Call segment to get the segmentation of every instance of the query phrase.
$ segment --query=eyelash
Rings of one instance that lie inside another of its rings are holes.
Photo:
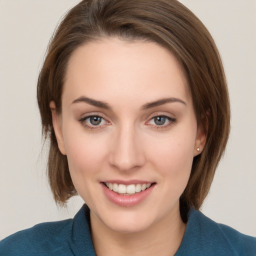
[[[105,118],[97,114],[93,115],[91,115],[83,117],[78,121],[82,123],[82,126],[83,124],[86,128],[93,129],[98,129],[102,128],[109,123]],[[88,119],[89,121],[93,119],[91,118],[100,118],[102,123],[103,120],[107,123],[103,125],[97,125],[89,124],[87,123]]]
[[[172,125],[176,122],[176,119],[165,115],[154,115],[154,116],[150,118],[149,122],[153,120],[154,123],[156,120],[156,118],[164,118],[165,122],[164,122],[165,124],[167,120],[169,122],[166,124],[161,125],[153,124],[154,125],[150,124],[148,124],[146,125],[153,126],[157,129],[162,129],[167,128]]]
[[[78,120],[87,128],[92,129],[99,129],[104,127],[110,123],[103,117],[101,115],[95,114],[96,115],[92,115],[86,116]],[[150,118],[146,125],[151,126],[157,129],[162,129],[166,128],[170,126],[176,122],[176,119],[165,115],[154,115],[154,116]],[[166,124],[161,125],[153,124],[149,124],[149,122],[153,120],[153,122],[156,121],[156,118],[164,118],[164,124],[167,120],[169,122]],[[88,120],[90,123],[92,120],[92,118],[99,118],[100,120],[100,122],[99,125],[88,124]],[[102,121],[106,122],[102,125],[100,125],[100,124]]]

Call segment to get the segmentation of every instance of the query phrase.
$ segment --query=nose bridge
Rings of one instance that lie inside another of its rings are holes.
[[[143,165],[144,159],[144,157],[142,147],[139,142],[139,134],[134,125],[125,123],[127,124],[122,125],[116,132],[115,137],[113,141],[113,146],[111,156],[111,164],[115,166],[117,168],[121,170],[129,170],[139,166]]]

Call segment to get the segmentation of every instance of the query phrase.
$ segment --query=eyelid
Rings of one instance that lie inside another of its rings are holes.
[[[167,128],[172,125],[176,122],[176,117],[171,117],[169,113],[168,115],[166,112],[158,112],[151,114],[147,120],[146,123],[146,125],[151,126],[158,129],[162,129]],[[157,118],[155,117],[164,117],[168,119],[169,121],[170,122],[166,125],[156,125],[148,124],[148,122],[150,122],[153,118]]]
[[[106,118],[104,114],[97,112],[92,112],[85,114],[81,117],[80,117],[78,121],[81,122],[84,127],[91,129],[100,129],[110,124],[110,121]],[[102,118],[106,123],[107,124],[96,126],[91,126],[87,124],[85,124],[85,122],[88,118],[93,117],[97,117],[95,116]]]
[[[78,119],[79,123],[80,121],[84,127],[91,129],[100,129],[111,124],[111,123],[105,115],[101,112],[91,112],[84,114]],[[158,129],[162,129],[167,128],[172,125],[176,122],[176,117],[172,117],[170,113],[162,112],[155,112],[152,114],[147,118],[146,125],[154,127]],[[96,126],[85,124],[85,120],[91,117],[94,117],[97,116],[103,119],[107,123],[102,125]],[[168,119],[169,121],[167,125],[156,125],[148,124],[153,118],[157,118],[155,117],[164,117]]]
[[[148,120],[154,118],[154,117],[163,116],[168,118],[172,120],[176,120],[176,118],[174,114],[166,113],[168,112],[164,112],[158,111],[160,112],[155,112],[149,115]]]

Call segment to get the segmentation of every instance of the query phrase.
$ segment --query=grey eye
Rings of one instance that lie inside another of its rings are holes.
[[[165,124],[166,122],[167,120],[168,122],[168,118],[164,116],[158,116],[153,118],[155,124],[159,126],[161,126]]]
[[[88,118],[90,120],[88,120],[91,125],[96,126],[100,124],[101,124],[102,121],[102,117],[96,116],[92,116]]]
[[[102,117],[98,115],[92,115],[84,117],[79,120],[83,126],[91,129],[101,128],[105,127],[106,123],[107,124],[109,123]]]

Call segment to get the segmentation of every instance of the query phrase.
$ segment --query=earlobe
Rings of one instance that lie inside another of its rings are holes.
[[[200,126],[198,126],[196,139],[195,143],[194,156],[200,155],[203,150],[206,142],[207,137],[206,132],[202,126],[201,124]]]
[[[50,107],[52,116],[52,123],[55,135],[57,140],[58,146],[58,147],[60,151],[63,155],[66,155],[64,144],[63,136],[62,131],[61,122],[60,118],[61,119],[60,115],[57,112],[55,102],[51,101],[50,103]]]

